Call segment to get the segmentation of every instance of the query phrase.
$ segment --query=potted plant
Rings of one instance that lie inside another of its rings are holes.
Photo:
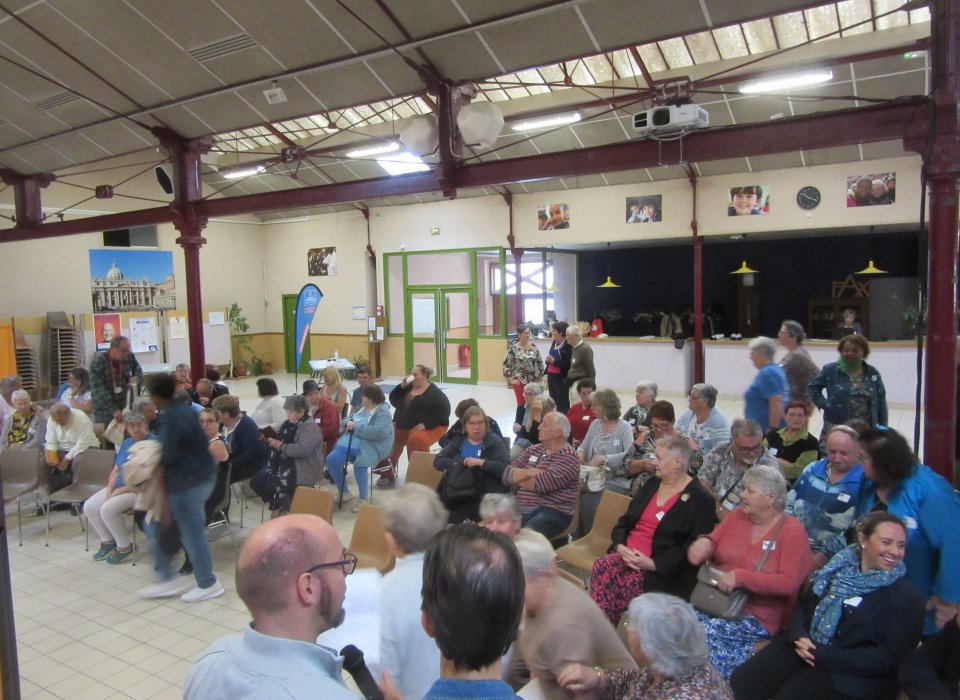
[[[250,372],[258,374],[256,370],[259,366],[258,359],[255,354],[252,345],[252,339],[249,334],[249,323],[242,310],[237,303],[233,303],[228,310],[228,319],[235,342],[237,360],[234,364],[234,372],[236,376],[245,376]],[[243,358],[244,352],[250,357],[249,361]]]

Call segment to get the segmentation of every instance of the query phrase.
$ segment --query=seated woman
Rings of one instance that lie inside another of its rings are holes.
[[[543,394],[543,387],[538,383],[533,383],[524,386],[522,391],[523,403],[516,407],[515,415],[515,419],[512,430],[515,435],[519,434],[523,427],[524,423],[528,421],[532,403],[534,399]]]
[[[68,388],[62,395],[59,401],[63,403],[69,407],[78,409],[92,416],[93,406],[90,384],[90,378],[88,370],[82,367],[77,367],[69,371],[68,378]]]
[[[960,539],[957,535],[957,525],[960,521],[960,496],[949,482],[926,465],[921,465],[902,435],[892,429],[870,429],[860,436],[861,460],[864,474],[869,482],[861,493],[856,511],[858,515],[875,510],[886,510],[900,517],[907,523],[908,546],[904,560],[907,578],[927,600],[927,616],[924,635],[933,634],[956,615],[960,601]]]
[[[454,414],[457,420],[450,426],[445,434],[438,440],[438,444],[441,448],[445,447],[454,436],[458,434],[462,435],[464,430],[462,423],[462,417],[466,410],[472,406],[477,406],[480,404],[474,398],[467,398],[459,402],[454,410]],[[502,432],[497,422],[493,418],[488,416],[489,430],[497,435],[503,437]]]
[[[664,593],[650,593],[636,598],[629,604],[627,638],[630,651],[641,667],[637,669],[600,670],[579,664],[568,665],[558,676],[558,684],[579,697],[596,697],[605,700],[732,700],[729,688],[710,663],[704,631],[691,604]]]
[[[360,504],[366,502],[368,497],[368,469],[372,468],[387,455],[393,443],[394,428],[390,413],[390,408],[379,385],[370,383],[361,388],[362,408],[344,420],[342,434],[337,444],[327,458],[327,467],[338,489],[344,491],[345,498],[350,494],[344,483],[346,472],[345,465],[348,458],[354,460],[354,473],[358,488],[359,500],[353,507],[353,512],[359,512]]]
[[[657,400],[658,388],[657,383],[649,380],[641,380],[636,385],[635,392],[636,404],[628,409],[623,416],[624,420],[627,422],[636,430],[642,426],[650,427],[650,422],[649,411],[653,403]]]
[[[510,452],[511,461],[517,459],[527,447],[539,443],[539,428],[544,416],[556,410],[556,406],[553,400],[545,394],[541,394],[531,400],[529,404],[529,411],[521,428],[517,434]]]
[[[449,512],[451,525],[467,520],[479,521],[479,508],[482,497],[489,493],[505,493],[507,489],[502,482],[503,473],[509,462],[507,449],[502,439],[488,430],[486,414],[479,406],[468,408],[463,417],[465,435],[453,438],[434,460],[434,468],[445,473],[438,488],[441,499]]]
[[[221,432],[230,453],[231,471],[231,482],[236,483],[250,478],[266,465],[269,454],[269,446],[261,437],[260,431],[251,417],[242,414],[238,397],[230,395],[221,395],[214,399],[213,407],[218,413],[222,428]]]
[[[513,495],[509,493],[487,493],[481,500],[479,510],[480,519],[479,525],[489,530],[503,534],[512,539],[516,538],[522,527],[522,514]]]
[[[657,591],[671,594],[687,600],[696,582],[696,569],[686,561],[686,552],[691,543],[700,536],[711,531],[717,522],[714,501],[695,477],[689,474],[690,447],[678,436],[668,436],[657,440],[655,451],[655,476],[646,481],[612,531],[610,553],[594,562],[590,583],[590,595],[615,626],[632,599],[644,592]]]
[[[400,456],[405,446],[408,456],[417,451],[429,451],[430,446],[444,434],[449,423],[450,405],[446,396],[440,388],[428,381],[434,371],[424,365],[415,365],[408,376],[390,392],[390,402],[395,409],[394,417],[395,431],[394,442],[389,456],[390,466],[387,474],[378,481],[378,485],[386,485],[395,479]]]
[[[191,368],[187,363],[181,363],[176,366],[174,372],[175,388],[180,389],[185,389],[188,391],[193,391],[193,386]]]
[[[636,437],[620,464],[612,467],[609,479],[626,493],[636,495],[645,482],[654,474],[655,462],[653,458],[657,440],[670,436],[675,436],[685,440],[691,452],[688,464],[691,475],[695,475],[703,463],[703,454],[697,441],[676,426],[674,406],[669,401],[659,400],[651,405],[648,416],[652,427],[641,426],[637,433]]]
[[[333,366],[327,366],[321,373],[324,382],[321,392],[323,396],[337,406],[338,414],[341,418],[346,415],[345,411],[349,401],[349,396],[346,387],[343,385],[341,376],[338,369]]]
[[[287,419],[281,426],[277,438],[266,438],[271,450],[268,465],[252,478],[250,484],[255,493],[268,503],[273,518],[289,511],[292,497],[298,483],[314,483],[303,479],[316,477],[316,482],[322,477],[323,461],[323,441],[319,428],[308,416],[306,399],[299,394],[288,396],[284,403]]]
[[[43,448],[46,432],[46,415],[40,406],[33,407],[29,393],[22,389],[13,390],[11,401],[13,412],[9,414],[3,423],[0,435],[0,452],[6,449]]]
[[[120,564],[133,553],[131,535],[124,521],[124,513],[133,508],[137,500],[138,495],[125,487],[122,469],[124,463],[128,460],[130,447],[136,442],[146,439],[157,439],[148,430],[146,419],[138,413],[128,412],[123,420],[128,437],[121,443],[106,487],[87,499],[83,506],[85,516],[99,536],[101,544],[93,558],[96,562],[105,560],[110,564]]]
[[[592,422],[582,443],[577,450],[577,456],[581,466],[581,480],[585,485],[585,490],[580,499],[580,525],[577,534],[581,536],[590,531],[604,489],[625,494],[629,493],[628,488],[607,479],[610,468],[621,463],[634,439],[632,426],[621,418],[621,407],[619,398],[612,389],[603,389],[594,392],[591,396],[593,410],[599,418]]]
[[[217,475],[214,488],[205,503],[206,519],[207,525],[211,522],[214,510],[220,503],[229,487],[228,478],[228,468],[230,464],[230,456],[228,447],[226,442],[220,433],[220,420],[218,412],[212,408],[204,408],[199,415],[199,420],[203,431],[208,440],[208,449],[217,467]]]
[[[566,414],[571,426],[571,433],[570,440],[574,447],[578,447],[583,441],[590,426],[597,416],[592,407],[592,394],[598,389],[594,379],[585,378],[576,382],[575,387],[580,401],[570,407]]]
[[[279,395],[279,390],[276,383],[272,378],[261,378],[256,381],[258,396],[262,399],[250,415],[260,430],[268,428],[278,431],[286,419],[286,413],[284,409],[284,402]]]
[[[730,434],[730,421],[716,404],[718,392],[715,386],[704,383],[693,384],[687,396],[688,408],[676,420],[676,428],[695,440],[703,454],[709,453],[713,448],[727,441]]]
[[[731,685],[737,700],[784,700],[791,698],[894,700],[898,696],[897,669],[920,641],[924,617],[925,598],[905,579],[906,568],[903,561],[907,540],[906,526],[898,517],[890,513],[878,512],[863,517],[856,526],[858,544],[851,545],[836,555],[821,569],[813,574],[811,589],[801,600],[786,638],[778,637],[732,674]]]
[[[748,598],[741,617],[735,620],[711,616],[699,610],[698,615],[706,630],[711,661],[725,679],[748,659],[757,644],[769,640],[788,624],[792,616],[799,589],[812,568],[812,555],[804,528],[796,519],[784,513],[787,490],[785,479],[776,467],[756,466],[749,469],[743,479],[742,503],[709,534],[701,536],[688,548],[688,561],[696,567],[710,560],[714,567],[725,573],[716,582],[720,592],[729,593],[738,587],[748,592]]]
[[[808,403],[801,400],[793,400],[787,405],[785,413],[786,427],[776,430],[770,430],[765,436],[764,445],[776,458],[789,484],[797,479],[807,465],[818,459],[819,441],[808,433]]]

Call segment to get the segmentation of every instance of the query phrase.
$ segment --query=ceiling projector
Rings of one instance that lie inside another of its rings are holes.
[[[691,104],[661,106],[633,114],[633,129],[640,134],[658,135],[668,134],[702,128],[709,126],[709,113],[699,106],[691,103]]]

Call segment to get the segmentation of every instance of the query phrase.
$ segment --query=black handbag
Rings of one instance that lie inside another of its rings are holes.
[[[464,466],[462,462],[456,462],[449,467],[444,472],[437,490],[441,500],[449,510],[468,503],[478,503],[480,499],[480,490],[481,468],[471,468]]]
[[[49,473],[48,481],[49,493],[53,493],[62,489],[72,484],[73,478],[72,466],[68,466],[64,471],[56,467],[51,467]]]

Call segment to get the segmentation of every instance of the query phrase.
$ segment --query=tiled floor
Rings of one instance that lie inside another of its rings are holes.
[[[211,543],[216,574],[228,592],[219,599],[188,605],[176,598],[159,601],[142,601],[133,592],[152,580],[149,553],[140,552],[136,567],[128,563],[116,566],[91,561],[92,551],[84,551],[84,537],[77,519],[64,512],[54,512],[49,548],[43,546],[43,519],[30,516],[24,517],[24,545],[18,548],[15,536],[10,537],[10,564],[23,698],[69,698],[73,700],[117,698],[181,698],[184,678],[193,660],[212,640],[241,630],[250,617],[235,592],[233,572],[237,553],[228,536]],[[448,385],[446,389],[452,405],[469,396],[476,397],[505,430],[513,424],[513,392],[501,387]],[[233,531],[239,543],[260,520],[260,505],[251,500],[244,514],[245,527],[240,530],[237,503],[232,507]],[[251,411],[257,402],[254,379],[232,380],[231,391],[240,396],[243,409]],[[349,539],[355,516],[346,509],[335,514],[334,524],[345,544]],[[891,410],[891,425],[911,435],[913,411]],[[741,401],[725,400],[720,405],[731,418],[741,413]],[[293,390],[293,377],[281,375],[275,376],[283,394]],[[16,511],[6,510],[11,536],[16,531]],[[375,489],[374,501],[392,497],[392,489]],[[673,401],[679,412],[686,404],[679,396],[662,396]],[[632,403],[632,397],[623,395],[624,408]]]

